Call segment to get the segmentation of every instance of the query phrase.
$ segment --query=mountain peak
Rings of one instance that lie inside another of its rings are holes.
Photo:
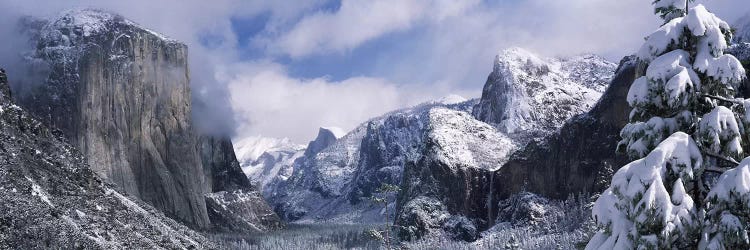
[[[541,58],[531,52],[521,48],[510,48],[500,52],[497,56],[493,71],[489,76],[484,88],[479,105],[472,111],[479,120],[495,125],[503,132],[513,134],[517,132],[524,133],[540,129],[544,132],[554,131],[565,120],[590,108],[603,92],[617,65],[597,56],[588,54],[567,58]]]
[[[311,141],[306,149],[305,154],[309,156],[316,154],[337,141],[340,137],[341,138],[344,134],[340,128],[332,127],[321,127],[315,140]]]
[[[41,35],[48,40],[64,36],[63,40],[68,40],[72,42],[78,39],[93,36],[111,33],[123,27],[130,27],[145,31],[167,42],[179,43],[179,42],[161,34],[148,29],[132,21],[125,18],[119,14],[99,9],[85,8],[83,9],[72,9],[60,12],[58,16],[49,22],[42,30]]]
[[[520,69],[526,71],[534,71],[538,73],[545,73],[549,71],[549,64],[535,54],[525,49],[517,47],[512,47],[500,51],[496,57],[495,64],[495,71],[499,70],[499,67],[504,67],[516,69]]]

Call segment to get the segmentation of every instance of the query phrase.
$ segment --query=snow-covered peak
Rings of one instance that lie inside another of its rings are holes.
[[[529,51],[519,48],[511,48],[502,51],[497,55],[494,67],[484,87],[480,103],[474,108],[473,113],[479,120],[495,125],[502,132],[508,133],[513,137],[517,133],[551,132],[572,116],[588,111],[599,98],[614,74],[617,65],[598,56],[588,54],[566,58],[542,58]]]
[[[469,100],[459,95],[454,94],[450,94],[438,100],[437,102],[442,104],[449,105],[461,103],[466,101]]]
[[[264,152],[287,151],[296,151],[304,149],[306,147],[293,143],[289,138],[273,138],[257,136],[251,136],[236,140],[233,143],[236,156],[241,163],[252,162],[257,160]]]
[[[321,151],[327,147],[333,144],[340,138],[344,136],[345,134],[342,129],[334,127],[321,127],[316,138],[308,144],[305,155],[310,156],[314,155]]]
[[[549,70],[549,64],[530,51],[517,47],[513,47],[500,51],[496,57],[495,64],[495,71],[501,70],[497,68],[515,69],[529,72],[540,73],[544,73]]]
[[[101,10],[93,9],[80,9],[76,10],[68,10],[61,13],[57,19],[53,22],[52,26],[58,28],[71,28],[80,29],[83,33],[84,36],[88,36],[106,30],[108,23],[119,22],[130,23],[121,16],[117,14]]]
[[[62,12],[45,26],[40,33],[42,39],[49,41],[55,41],[61,43],[53,45],[71,46],[81,39],[87,37],[103,34],[120,35],[114,30],[124,27],[130,27],[145,31],[167,42],[178,42],[159,33],[153,31],[141,26],[134,22],[129,20],[118,14],[103,10],[86,8],[87,9],[75,9]]]

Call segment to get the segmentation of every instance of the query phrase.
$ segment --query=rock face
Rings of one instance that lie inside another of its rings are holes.
[[[606,186],[612,173],[627,162],[626,156],[615,153],[617,144],[620,139],[619,132],[627,122],[630,109],[625,100],[629,89],[637,73],[637,63],[635,57],[628,57],[622,60],[609,87],[595,106],[590,112],[574,117],[563,125],[560,130],[542,140],[529,143],[525,148],[515,153],[507,163],[495,173],[495,194],[497,199],[504,199],[523,190],[551,198],[564,199],[570,194],[601,192],[605,187],[594,185],[599,182]]]
[[[488,229],[493,215],[486,201],[492,197],[492,172],[503,164],[507,158],[517,147],[513,141],[490,125],[475,119],[468,113],[441,108],[436,108],[429,111],[429,125],[425,135],[425,146],[420,159],[406,164],[401,185],[402,190],[398,197],[397,218],[396,222],[399,226],[399,237],[406,239],[415,239],[424,236],[429,230],[439,228],[449,228],[456,229],[454,224],[461,220],[461,229],[474,228],[474,234],[462,238],[472,240],[476,239],[478,230]],[[439,216],[410,208],[426,201],[438,201],[443,209],[436,209],[433,213],[444,213],[449,216]]]
[[[542,59],[531,53],[519,48],[512,48],[500,52],[496,58],[493,70],[485,84],[479,104],[474,108],[473,113],[477,119],[497,126],[500,131],[520,140],[543,136],[555,131],[566,120],[575,115],[588,111],[600,97],[611,77],[616,65],[595,55],[586,55],[563,59],[557,58]]]
[[[334,131],[339,129],[334,129],[334,130],[326,128],[321,127],[315,140],[311,141],[308,145],[305,151],[305,156],[310,156],[314,155],[336,142],[337,139],[344,135],[336,135]]]
[[[121,248],[149,249],[160,248],[176,249],[217,248],[203,236],[168,218],[149,205],[120,193],[112,184],[99,178],[88,165],[88,161],[78,150],[67,143],[59,131],[49,129],[11,101],[4,71],[0,70],[0,127],[0,222],[0,248],[8,249],[13,248],[31,249],[52,248],[108,249]]]
[[[242,171],[229,138],[219,138],[208,136],[200,136],[197,152],[201,155],[204,174],[208,177],[206,183],[205,199],[208,215],[211,222],[211,226],[214,231],[252,233],[279,229],[283,227],[280,219],[273,211]]]
[[[190,121],[190,93],[187,60],[187,48],[184,44],[164,38],[116,15],[99,11],[85,10],[68,12],[41,28],[36,57],[49,63],[51,71],[47,83],[37,85],[26,96],[19,96],[20,103],[47,123],[61,129],[67,138],[85,154],[94,171],[112,181],[128,193],[150,203],[170,216],[197,228],[206,228],[210,224],[202,195],[203,178],[199,155],[195,152],[196,138],[192,132]]]
[[[211,222],[206,205],[206,193],[240,190],[251,192],[253,188],[240,169],[229,138],[201,136],[193,129],[191,118],[191,97],[186,45],[144,28],[118,15],[96,10],[76,10],[63,13],[60,17],[43,25],[37,36],[34,60],[46,63],[50,71],[46,82],[33,84],[16,99],[47,124],[61,129],[66,138],[83,152],[95,172],[116,184],[125,192],[151,204],[169,216],[197,229],[217,228]]]
[[[249,180],[243,173],[237,160],[231,140],[228,138],[220,138],[212,136],[204,136],[199,137],[199,142],[196,149],[199,154],[202,161],[203,173],[207,176],[205,184],[206,192],[207,193],[245,189],[249,190],[254,189]]]

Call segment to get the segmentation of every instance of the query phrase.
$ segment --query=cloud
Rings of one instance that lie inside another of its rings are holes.
[[[238,120],[242,124],[238,129],[240,137],[261,135],[280,138],[287,137],[298,143],[303,143],[315,137],[319,126],[334,126],[349,130],[371,118],[402,107],[413,105],[436,98],[436,91],[428,91],[422,86],[399,86],[384,79],[368,77],[355,77],[336,82],[325,78],[299,79],[288,76],[283,66],[271,63],[247,63],[222,73],[220,77],[228,81],[231,95],[231,102]]]
[[[18,51],[19,43],[10,38],[10,17],[24,14],[49,17],[64,9],[92,7],[114,11],[144,26],[186,43],[189,47],[195,118],[205,130],[231,134],[236,128],[239,135],[257,135],[294,138],[298,143],[310,140],[319,126],[338,126],[349,129],[370,118],[388,111],[452,93],[457,93],[466,97],[477,97],[492,67],[492,61],[497,51],[512,46],[523,47],[546,56],[564,56],[587,52],[597,53],[615,61],[637,50],[646,35],[656,29],[661,22],[653,13],[649,0],[565,0],[460,1],[446,0],[384,0],[380,1],[342,0],[336,9],[324,8],[337,0],[286,1],[240,0],[207,1],[193,0],[162,0],[105,1],[97,0],[59,1],[2,0],[0,4],[0,59]],[[743,0],[698,0],[724,19],[731,22],[750,11],[750,6]],[[260,32],[250,38],[250,42],[239,41],[231,20],[238,18],[252,20],[259,15],[267,16]],[[316,69],[301,76],[293,68],[307,67]],[[253,61],[240,57],[245,50],[253,50]],[[329,57],[335,60],[309,60]],[[311,62],[327,65],[304,65]]]
[[[0,50],[0,58],[16,58],[19,51],[29,50],[18,42],[11,43],[9,38],[17,37],[14,18],[27,15],[45,18],[54,18],[62,11],[70,9],[93,8],[108,10],[117,13],[150,29],[186,43],[189,48],[189,59],[191,83],[193,91],[193,120],[196,127],[206,133],[228,135],[233,135],[235,128],[240,125],[235,123],[226,83],[214,78],[217,66],[239,62],[238,53],[238,42],[235,34],[231,27],[231,18],[235,16],[252,16],[270,12],[269,26],[295,20],[301,13],[322,3],[314,0],[291,4],[287,1],[247,1],[233,0],[221,1],[175,0],[153,1],[146,0],[118,1],[85,0],[71,1],[34,1],[9,0],[0,2],[0,17],[1,24],[0,37],[6,38]],[[216,43],[206,44],[201,40],[210,36]],[[15,64],[6,60],[0,60],[4,64]],[[10,71],[11,77],[18,75]]]
[[[313,54],[318,54],[332,52],[341,52],[353,49],[368,41],[392,32],[407,30],[419,22],[427,20],[437,20],[447,17],[457,15],[469,6],[477,3],[477,1],[427,1],[417,0],[413,1],[393,0],[372,1],[364,0],[342,0],[340,8],[334,12],[321,11],[305,17],[287,32],[281,35],[273,44],[272,49],[276,49],[292,57],[301,57]]]

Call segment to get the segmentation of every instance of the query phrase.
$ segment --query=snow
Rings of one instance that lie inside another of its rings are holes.
[[[669,242],[659,242],[659,240],[678,240],[687,234],[695,212],[693,200],[686,192],[682,182],[688,182],[694,178],[694,170],[700,168],[703,160],[700,151],[695,143],[689,135],[682,132],[676,132],[662,142],[650,153],[644,158],[631,162],[620,169],[613,177],[612,184],[597,200],[594,206],[592,214],[597,223],[607,229],[597,232],[585,249],[633,249],[632,241],[656,247],[665,246],[674,246]]]
[[[528,132],[534,131],[538,132],[553,131],[569,118],[575,115],[588,111],[600,97],[612,77],[617,65],[595,55],[583,55],[567,58],[541,58],[533,53],[520,48],[511,48],[500,51],[496,57],[495,65],[487,83],[491,88],[503,90],[495,94],[503,96],[483,96],[482,102],[500,102],[496,108],[504,110],[495,110],[480,103],[480,109],[473,112],[479,119],[492,123],[499,128],[501,132],[512,134],[519,132],[519,137]],[[488,120],[485,113],[495,113],[503,112],[502,118],[498,120]]]
[[[241,164],[247,165],[251,162],[256,161],[264,152],[273,152],[287,149],[294,150],[305,150],[303,145],[294,144],[289,138],[274,138],[258,136],[250,136],[240,139],[235,139],[233,142],[235,153]]]
[[[729,25],[708,11],[704,6],[700,4],[690,9],[687,16],[673,19],[648,36],[646,41],[638,53],[638,57],[646,62],[650,62],[667,51],[675,48],[682,43],[683,33],[686,30],[699,39],[696,49],[697,53],[693,67],[696,71],[704,73],[715,80],[732,84],[734,88],[745,76],[745,72],[740,62],[733,55],[722,55],[724,50],[728,49],[728,43],[724,35],[730,31]],[[680,66],[689,67],[681,63]],[[697,80],[691,75],[692,80]]]
[[[453,94],[443,97],[436,102],[447,105],[461,103],[467,101],[467,99],[459,95]]]
[[[740,127],[732,111],[726,107],[722,106],[718,106],[709,113],[703,116],[699,123],[697,134],[698,142],[704,150],[717,154],[732,157],[740,156],[743,152],[741,145],[740,132]]]
[[[626,146],[626,150],[630,156],[639,157],[645,156],[650,150],[656,146],[669,135],[677,131],[692,120],[692,114],[687,111],[679,112],[675,117],[664,118],[656,116],[652,117],[646,122],[633,122],[628,124],[622,129],[620,134],[623,139],[619,144]]]
[[[337,127],[331,126],[327,126],[325,127],[321,127],[321,129],[327,130],[331,132],[336,138],[337,139],[339,139],[346,135],[347,133],[344,129]]]
[[[660,56],[651,62],[647,68],[646,75],[635,80],[630,89],[627,98],[628,103],[633,107],[637,109],[645,109],[654,104],[659,108],[679,109],[686,107],[694,89],[700,88],[700,79],[696,73],[692,70],[689,62],[690,54],[683,50],[677,49]]]
[[[750,210],[750,157],[749,157],[742,160],[738,166],[732,169],[726,171],[721,175],[716,183],[712,188],[708,196],[709,199],[713,198],[717,198],[721,200],[727,200],[739,198],[743,199],[741,202],[748,205],[747,209]]]
[[[704,230],[704,234],[700,243],[700,248],[705,249],[746,249],[750,244],[750,237],[748,237],[748,225],[750,225],[750,219],[747,212],[750,208],[750,156],[741,161],[737,167],[725,171],[718,179],[707,196],[707,200],[711,203],[707,212],[707,222]]]
[[[166,36],[143,27],[136,23],[129,20],[125,19],[120,15],[102,10],[86,8],[87,9],[76,9],[64,11],[56,18],[52,25],[56,30],[71,29],[81,29],[83,37],[87,37],[105,32],[108,32],[111,27],[111,23],[121,23],[128,26],[133,26],[152,34],[162,40],[169,42],[178,42],[175,40],[171,39]]]
[[[493,171],[499,169],[505,162],[512,152],[519,148],[511,139],[496,130],[490,125],[474,119],[468,113],[444,108],[435,108],[429,111],[430,126],[427,133],[428,140],[436,144],[440,151],[432,153],[437,155],[438,159],[452,167],[456,168],[461,167],[470,167],[486,169]]]
[[[29,177],[25,177],[31,184],[31,195],[39,197],[40,199],[46,203],[51,207],[55,207],[51,201],[50,202],[49,196],[36,182]]]
[[[646,38],[646,42],[642,46],[637,54],[638,58],[647,62],[649,62],[657,56],[662,54],[668,50],[670,46],[673,46],[679,42],[678,39],[683,35],[682,33],[684,29],[683,17],[675,18],[663,25],[653,33]]]

